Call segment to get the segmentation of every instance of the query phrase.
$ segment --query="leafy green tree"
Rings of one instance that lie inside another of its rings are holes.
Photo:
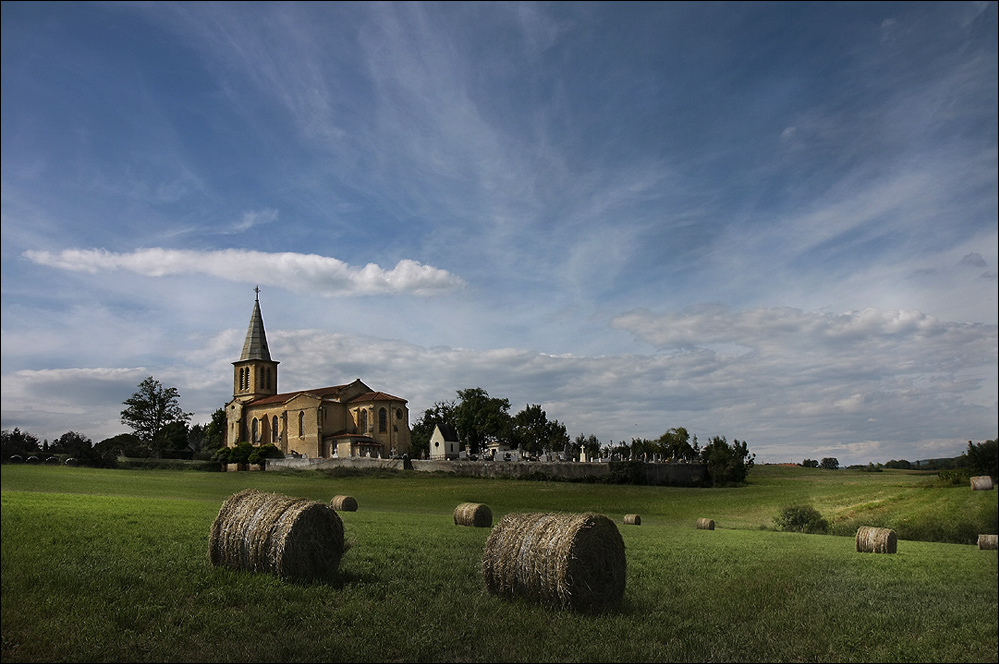
[[[226,445],[227,417],[224,408],[217,408],[213,413],[211,419],[204,429],[204,438],[200,449],[209,450],[214,450]]]
[[[662,452],[658,442],[643,438],[632,438],[630,447],[632,460],[650,460],[656,454]]]
[[[820,463],[820,467],[824,469],[831,470],[835,470],[839,468],[839,463],[837,458],[832,457],[828,457],[822,459]]]
[[[130,427],[143,445],[147,447],[153,456],[160,456],[160,445],[171,440],[158,438],[166,425],[177,422],[188,423],[191,413],[186,413],[179,407],[179,394],[177,389],[173,387],[166,388],[151,376],[140,382],[138,391],[122,403],[125,407],[120,414],[122,424]]]
[[[51,445],[50,451],[55,454],[64,454],[70,457],[85,461],[90,460],[97,457],[92,441],[86,436],[74,431],[69,431],[61,436]]]
[[[659,438],[658,442],[662,455],[668,459],[690,462],[698,458],[699,452],[695,437],[693,445],[691,442],[691,438],[687,429],[683,427],[676,427],[670,429]]]
[[[571,442],[567,433],[566,427],[556,420],[548,420],[547,415],[541,406],[528,404],[525,408],[515,415],[512,419],[510,442],[531,454],[538,454],[548,450],[562,452]]]
[[[962,456],[962,465],[967,465],[975,475],[988,475],[995,478],[999,475],[999,447],[995,438],[978,444],[968,440],[968,449]]]
[[[574,440],[577,447],[586,454],[589,459],[595,459],[600,456],[602,447],[598,438],[593,433],[587,436],[581,433]]]
[[[806,458],[802,463],[802,467],[809,468],[819,468],[819,460],[809,459]]]
[[[736,484],[744,482],[750,468],[754,465],[755,455],[750,453],[746,441],[740,442],[735,438],[730,446],[724,436],[715,436],[701,451],[701,460],[708,465],[708,472],[713,484],[721,486]]]
[[[94,448],[98,455],[103,459],[107,461],[114,461],[118,456],[133,457],[137,457],[148,456],[149,451],[135,434],[129,433],[123,433],[110,438],[105,439],[97,443]]]
[[[213,412],[211,420],[206,424],[198,424],[191,426],[188,435],[188,445],[193,452],[194,459],[211,459],[218,449],[225,446],[225,439],[227,427],[227,420],[224,408],[218,408]]]
[[[461,442],[470,447],[472,453],[477,453],[484,449],[487,440],[492,439],[510,443],[511,417],[509,413],[509,399],[491,398],[483,388],[470,388],[457,391],[458,403],[454,410],[454,425],[457,430]]]
[[[38,454],[41,449],[40,441],[33,434],[23,431],[16,427],[11,430],[4,429],[0,434],[0,457],[5,461],[9,460],[12,456],[17,455],[25,459],[29,456]]]
[[[631,458],[631,446],[623,440],[618,443],[610,442],[608,451],[609,455],[616,457],[617,460],[627,460]]]
[[[153,456],[168,458],[191,458],[193,451],[189,447],[190,432],[186,421],[173,421],[162,427],[154,439],[153,450]]]

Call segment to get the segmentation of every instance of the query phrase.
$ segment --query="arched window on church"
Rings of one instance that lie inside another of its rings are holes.
[[[259,422],[257,418],[253,418],[251,426],[251,434],[252,442],[259,443]]]
[[[278,435],[278,419],[276,415],[272,419],[272,430],[271,434],[272,438],[272,442],[276,444],[278,441],[279,436]]]
[[[304,411],[300,411],[298,418],[298,434],[299,438],[304,437]]]
[[[359,413],[359,427],[360,433],[367,433],[368,429],[367,414],[367,409],[361,409]]]
[[[379,432],[383,433],[387,431],[387,410],[384,408],[380,408],[378,413],[379,423]]]

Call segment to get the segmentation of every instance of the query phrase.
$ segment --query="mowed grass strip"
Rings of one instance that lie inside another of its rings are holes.
[[[997,555],[973,546],[900,540],[897,555],[857,554],[852,536],[807,535],[761,531],[755,514],[773,516],[787,495],[778,476],[733,490],[692,490],[411,476],[376,478],[259,473],[214,474],[168,471],[122,471],[4,466],[2,480],[2,632],[4,661],[814,661],[997,661]],[[621,528],[629,567],[622,609],[597,616],[545,609],[527,601],[504,601],[485,592],[479,567],[488,529],[455,527],[452,514],[456,504],[488,502],[497,515],[524,510],[600,511],[617,520],[625,513],[642,512],[642,528]],[[207,559],[208,533],[225,497],[247,486],[325,501],[340,492],[356,496],[366,509],[342,514],[349,548],[333,583],[295,585],[270,576],[212,568]],[[885,485],[864,481],[848,491],[824,479],[808,494],[820,505],[827,495],[847,503],[871,502]],[[695,529],[696,517],[709,514],[720,524],[714,532]],[[946,497],[952,489],[918,489]]]

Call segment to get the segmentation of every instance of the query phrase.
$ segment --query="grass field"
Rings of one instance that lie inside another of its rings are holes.
[[[763,466],[752,469],[747,487],[696,489],[475,479],[395,473],[372,476],[333,476],[314,473],[213,473],[149,470],[128,471],[36,466],[2,466],[2,546],[2,661],[222,661],[245,662],[338,661],[681,662],[704,661],[998,661],[998,554],[963,542],[980,532],[996,533],[997,493],[939,486],[930,475],[902,471],[874,473]],[[451,512],[461,502],[487,502],[497,522],[505,513],[523,511],[597,511],[617,521],[625,542],[628,566],[625,599],[620,610],[597,615],[548,610],[525,601],[504,601],[485,592],[478,565],[489,529],[454,527]],[[360,509],[342,514],[350,547],[332,584],[293,584],[272,577],[212,568],[207,559],[208,531],[223,501],[234,492],[250,487],[328,502],[337,493],[356,497]],[[805,502],[816,506],[830,522],[832,535],[807,535],[767,530],[781,506]],[[856,554],[853,535],[859,524],[893,527],[900,536],[897,555]],[[697,517],[714,518],[716,531],[695,530]],[[623,514],[641,514],[642,526],[623,526]]]

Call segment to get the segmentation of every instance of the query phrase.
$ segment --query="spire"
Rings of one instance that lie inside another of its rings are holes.
[[[247,334],[241,354],[240,361],[249,360],[262,360],[271,361],[259,305],[259,286],[254,289],[256,294],[254,306]]]

